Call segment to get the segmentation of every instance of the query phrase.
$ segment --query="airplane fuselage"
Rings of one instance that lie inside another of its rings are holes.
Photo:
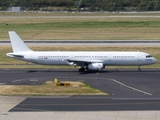
[[[69,63],[68,59],[69,60],[81,61],[81,60],[93,63],[102,63],[106,66],[107,65],[137,65],[146,65],[153,64],[156,62],[155,58],[144,52],[82,52],[62,52],[58,51],[60,52],[25,52],[21,53],[21,52],[15,54],[17,55],[22,55],[25,57],[22,57],[12,56],[17,59],[38,64],[51,65],[68,65]],[[12,57],[11,56],[10,54],[14,54],[15,53],[8,53],[7,57],[8,56]]]

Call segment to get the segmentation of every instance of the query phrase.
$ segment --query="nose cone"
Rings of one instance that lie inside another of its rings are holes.
[[[153,60],[153,64],[157,63],[157,61],[154,57]]]

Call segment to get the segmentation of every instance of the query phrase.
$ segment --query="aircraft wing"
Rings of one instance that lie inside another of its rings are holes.
[[[83,59],[85,60],[79,59],[67,59],[67,61],[68,61],[71,66],[72,64],[78,66],[85,65],[87,66],[88,64],[93,63],[103,63],[103,60],[94,60],[86,59],[88,60]],[[70,63],[71,63],[71,64],[70,64]]]
[[[77,62],[90,63],[103,62],[102,60],[87,60],[83,59],[85,60],[73,59],[68,59],[69,62]]]

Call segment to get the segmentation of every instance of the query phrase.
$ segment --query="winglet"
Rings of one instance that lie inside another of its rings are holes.
[[[10,40],[12,45],[12,48],[14,53],[19,52],[26,52],[31,51],[27,46],[17,34],[15,31],[11,31],[7,32],[9,33]]]

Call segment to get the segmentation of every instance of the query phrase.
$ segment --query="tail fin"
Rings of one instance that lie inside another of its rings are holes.
[[[19,52],[24,52],[31,51],[22,40],[17,34],[17,33],[13,31],[9,31],[9,33],[8,31],[10,39],[12,46],[12,48],[14,53]]]

